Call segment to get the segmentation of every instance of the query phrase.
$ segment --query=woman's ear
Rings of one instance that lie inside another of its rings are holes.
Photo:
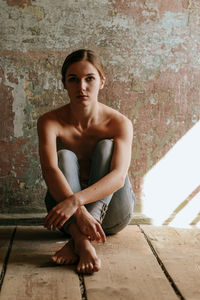
[[[103,89],[105,82],[106,78],[104,76],[101,80],[100,87],[100,89]]]

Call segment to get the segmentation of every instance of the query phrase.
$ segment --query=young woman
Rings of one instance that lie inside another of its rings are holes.
[[[69,264],[77,262],[77,271],[83,273],[92,273],[98,271],[101,266],[101,261],[92,245],[92,241],[106,241],[106,235],[114,234],[123,229],[130,221],[133,211],[134,198],[131,185],[127,174],[131,158],[132,138],[132,125],[129,119],[117,111],[97,101],[99,90],[103,88],[105,82],[105,78],[101,60],[93,51],[82,49],[72,53],[65,59],[62,69],[62,78],[64,86],[68,93],[71,103],[45,114],[38,119],[39,148],[40,158],[43,176],[48,188],[45,200],[48,212],[44,225],[49,230],[59,229],[70,235],[70,241],[52,256],[52,261],[58,264]]]

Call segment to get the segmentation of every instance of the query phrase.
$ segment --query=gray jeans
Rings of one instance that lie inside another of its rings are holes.
[[[124,186],[114,193],[98,201],[85,205],[89,213],[99,222],[100,222],[104,231],[107,235],[116,233],[123,229],[130,221],[132,217],[134,205],[134,196],[129,179],[127,174]],[[113,142],[107,138],[97,143],[92,159],[91,167],[88,185],[89,186],[96,182],[109,173],[113,150]],[[79,176],[79,165],[77,156],[71,150],[60,150],[58,153],[58,163],[59,167],[65,176],[71,188],[74,193],[81,191],[81,186]],[[45,200],[47,211],[50,211],[54,206],[58,204],[53,198],[47,190]],[[63,226],[63,230],[68,234],[68,227],[71,222],[76,220],[73,215]]]

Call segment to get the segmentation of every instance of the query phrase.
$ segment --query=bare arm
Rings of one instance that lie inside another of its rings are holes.
[[[51,194],[56,201],[60,202],[72,195],[74,195],[65,177],[61,171],[58,166],[57,150],[56,147],[57,129],[53,121],[44,115],[38,121],[38,126],[39,148],[39,152],[42,171],[43,176],[46,183]]]
[[[91,239],[97,241],[101,240],[105,243],[105,235],[100,225],[87,211],[84,206],[80,206],[77,197],[73,197],[73,193],[66,179],[61,171],[58,166],[58,162],[56,144],[56,140],[58,133],[55,124],[48,117],[44,116],[39,119],[38,124],[39,148],[40,159],[42,170],[43,176],[51,194],[56,201],[61,202],[61,206],[63,206],[72,211],[72,214],[77,212],[76,216],[77,220],[81,225],[80,230],[85,234],[89,235]],[[45,219],[45,227],[51,229],[52,224],[54,230],[56,227],[61,228],[65,222],[71,215],[65,216],[63,210],[61,212],[60,219],[57,218],[57,212],[56,210],[60,208],[56,206]],[[52,219],[49,219],[49,216],[52,216]],[[63,222],[60,224],[59,220]]]
[[[110,172],[96,183],[81,191],[75,194],[78,199],[80,205],[84,205],[102,199],[116,191],[124,185],[125,178],[127,174],[131,159],[132,141],[133,134],[132,123],[127,119],[125,117],[122,123],[121,121],[115,129],[116,134],[114,138],[114,150],[111,163],[111,167]]]

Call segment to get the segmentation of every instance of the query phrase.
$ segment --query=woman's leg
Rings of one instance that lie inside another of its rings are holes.
[[[52,256],[52,261],[58,264],[70,264],[74,263],[78,261],[77,267],[77,271],[83,273],[91,273],[95,272],[99,270],[101,266],[101,261],[98,257],[95,250],[87,236],[82,233],[76,224],[74,216],[73,216],[63,225],[62,229],[65,233],[70,234],[71,238],[65,245]],[[63,173],[67,180],[71,188],[74,193],[80,191],[81,187],[79,179],[79,167],[78,160],[75,154],[68,150],[62,150],[58,152],[58,161],[59,167]],[[58,203],[49,194],[46,198],[47,209],[48,208],[50,209]]]
[[[127,174],[124,186],[113,194],[112,194],[105,198],[95,202],[86,205],[87,209],[93,217],[101,223],[104,230],[106,234],[112,234],[116,233],[121,230],[130,222],[133,212],[134,200],[134,196],[131,185]],[[97,145],[93,156],[89,184],[90,185],[94,183],[100,179],[108,173],[109,173],[113,150],[113,141],[106,139],[100,141]]]
[[[92,159],[90,174],[90,176],[88,184],[89,186],[93,184],[109,173],[110,169],[110,165],[112,157],[113,149],[113,143],[112,141],[108,139],[104,139],[97,143]],[[107,209],[112,197],[112,194],[108,196],[107,197],[95,202],[88,204],[85,205],[88,211],[100,224],[105,216]]]
[[[77,157],[72,151],[68,150],[59,150],[58,153],[58,164],[60,169],[63,173],[67,180],[73,192],[75,193],[81,190],[81,187],[79,177],[79,168],[78,159]],[[45,198],[45,202],[46,206],[48,212],[55,206],[59,203],[53,198],[49,192],[48,190]],[[70,223],[74,220],[74,216],[72,216],[63,226],[63,231],[68,234],[68,227]]]
[[[132,217],[134,208],[134,196],[131,183],[130,182],[128,175],[127,174],[124,186],[113,194],[112,198],[108,207],[105,217],[102,222],[102,227],[105,233],[105,234],[109,235],[111,234],[115,234],[120,231],[129,224],[130,221]]]

